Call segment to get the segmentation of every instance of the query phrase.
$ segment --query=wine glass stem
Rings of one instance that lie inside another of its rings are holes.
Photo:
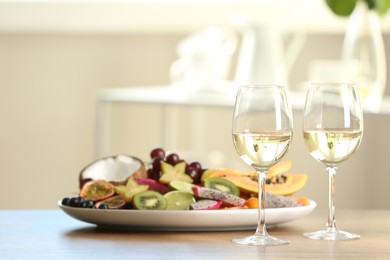
[[[265,189],[266,175],[267,171],[261,170],[257,170],[258,178],[258,224],[257,229],[255,235],[258,236],[267,236],[267,232],[265,222]]]
[[[336,171],[337,167],[327,167],[326,169],[328,173],[328,185],[329,190],[328,195],[329,195],[328,208],[328,218],[326,227],[328,231],[336,231],[335,214],[334,198],[335,194],[335,183]]]

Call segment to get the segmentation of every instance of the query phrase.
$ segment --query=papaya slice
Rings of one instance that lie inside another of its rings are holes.
[[[265,190],[268,192],[279,195],[289,196],[297,192],[302,189],[305,185],[307,181],[308,176],[304,174],[295,174],[287,173],[282,175],[286,178],[283,178],[285,182],[281,183],[272,182],[268,184],[266,184]]]
[[[292,164],[291,160],[286,160],[288,161],[283,161],[276,164],[269,169],[267,173],[267,179],[270,178],[275,177],[273,176],[279,175],[286,172],[291,169]]]
[[[249,194],[254,193],[258,193],[258,177],[256,172],[241,172],[236,170],[228,169],[220,169],[214,171],[208,175],[206,179],[211,178],[224,178],[230,181],[238,187],[242,193]],[[266,187],[266,191],[272,193],[286,196],[291,195],[297,192],[302,189],[305,185],[307,181],[307,175],[303,174],[298,174],[284,173],[281,181],[273,181],[271,180],[278,177],[281,175],[275,175],[271,178],[266,178],[271,181],[267,181]]]
[[[244,172],[236,170],[230,169],[209,169],[203,173],[201,180],[203,182],[207,179],[211,178],[220,177],[225,175],[242,176],[246,176],[254,179],[257,180],[257,173],[254,171],[248,172]],[[273,166],[268,170],[267,175],[267,179],[281,174],[288,171],[291,168],[292,164],[291,160],[287,160],[279,163]]]
[[[248,178],[257,181],[258,177],[257,178],[257,173],[254,171],[248,172],[244,172],[232,169],[218,169],[214,170],[209,170],[209,174],[202,180],[205,181],[210,178],[228,178],[232,177],[243,178]]]

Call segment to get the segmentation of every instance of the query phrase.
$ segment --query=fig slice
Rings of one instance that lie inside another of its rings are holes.
[[[105,157],[95,160],[83,168],[80,173],[79,178],[79,183],[80,189],[88,182],[94,180],[103,180],[111,183],[116,186],[117,185],[125,185],[130,177],[135,180],[141,178],[147,178],[147,172],[146,167],[144,162],[136,157],[128,155],[122,154],[113,156]]]

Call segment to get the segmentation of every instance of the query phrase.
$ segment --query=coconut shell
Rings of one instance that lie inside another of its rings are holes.
[[[81,189],[84,185],[86,183],[93,180],[104,180],[111,183],[116,186],[117,185],[125,185],[130,177],[135,180],[142,178],[147,178],[147,169],[144,162],[138,158],[133,156],[122,154],[111,156],[101,158],[94,161],[85,166],[80,172],[79,177],[79,188]]]

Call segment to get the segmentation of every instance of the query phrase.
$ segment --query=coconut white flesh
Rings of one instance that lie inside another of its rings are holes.
[[[115,181],[119,182],[126,179],[142,167],[142,163],[138,160],[129,156],[123,155],[118,155],[114,157],[105,158],[98,160],[94,163],[87,167],[82,174],[83,178],[85,179],[89,178],[93,180],[100,180],[98,179],[104,180]]]

